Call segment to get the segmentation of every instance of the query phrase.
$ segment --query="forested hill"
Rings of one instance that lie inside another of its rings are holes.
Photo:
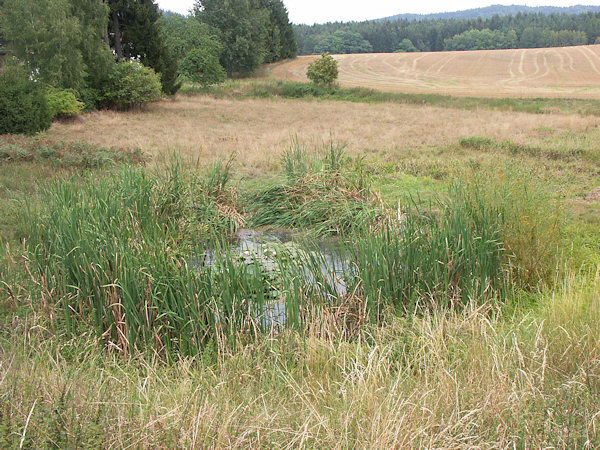
[[[381,53],[427,51],[498,49],[556,47],[582,45],[600,43],[600,12],[590,12],[578,14],[560,14],[526,13],[519,12],[514,15],[494,15],[489,18],[440,19],[400,20],[385,20],[344,23],[340,22],[323,24],[294,26],[299,54],[317,54],[328,52],[333,54],[350,53]]]
[[[544,6],[534,7],[530,7],[522,5],[492,5],[487,7],[464,10],[452,12],[447,12],[428,14],[400,14],[379,19],[376,21],[388,21],[403,20],[414,21],[427,20],[450,19],[475,19],[479,17],[483,19],[491,18],[495,15],[502,16],[506,16],[517,15],[518,13],[527,14],[542,14],[546,15],[557,14],[581,14],[589,12],[600,12],[600,6],[584,5],[578,5],[566,7]]]

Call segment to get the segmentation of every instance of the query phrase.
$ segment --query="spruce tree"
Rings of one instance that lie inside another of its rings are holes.
[[[110,8],[110,16],[111,44],[117,55],[117,59],[128,58],[138,59],[145,65],[152,68],[160,75],[163,92],[170,95],[176,93],[180,86],[177,80],[177,62],[162,39],[157,22],[160,17],[157,4],[152,0],[108,0]]]
[[[297,44],[293,29],[289,19],[287,10],[281,0],[261,0],[261,6],[268,11],[269,17],[269,22],[267,31],[265,47],[266,53],[264,62],[275,62],[284,59],[295,57],[297,52]]]

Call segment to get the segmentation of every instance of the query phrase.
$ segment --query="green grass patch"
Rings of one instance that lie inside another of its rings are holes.
[[[459,145],[463,148],[482,151],[501,151],[509,153],[516,156],[523,155],[535,158],[541,157],[552,160],[569,162],[575,160],[585,157],[588,153],[584,148],[565,148],[561,146],[543,147],[516,143],[510,140],[498,141],[483,137],[474,136],[472,137],[464,138],[459,141]]]
[[[490,110],[520,112],[536,114],[574,114],[600,116],[600,101],[595,99],[531,98],[504,98],[464,97],[434,94],[417,94],[385,92],[367,88],[344,88],[324,86],[306,82],[296,82],[273,80],[249,80],[229,81],[222,85],[207,87],[199,87],[191,85],[184,86],[180,91],[184,95],[206,94],[219,98],[278,98],[301,99],[317,99],[327,101],[342,101],[362,103],[392,103],[418,105],[426,105],[469,110],[485,109]]]
[[[114,165],[118,163],[140,164],[144,162],[146,158],[140,149],[127,149],[103,147],[80,142],[73,143],[59,142],[48,139],[43,135],[36,137],[30,138],[13,135],[0,136],[0,165],[18,162],[30,162],[39,161],[59,167],[69,167],[83,169],[94,169]]]

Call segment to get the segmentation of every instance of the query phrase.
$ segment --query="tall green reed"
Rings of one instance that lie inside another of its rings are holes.
[[[35,264],[41,280],[54,291],[67,328],[74,331],[82,324],[92,325],[107,345],[127,354],[147,347],[169,355],[175,350],[184,354],[196,354],[209,340],[214,340],[217,329],[213,289],[214,277],[209,270],[197,270],[191,263],[196,247],[195,239],[202,243],[211,238],[205,229],[227,230],[230,218],[219,216],[216,200],[176,162],[155,174],[139,169],[127,168],[110,175],[97,178],[91,176],[84,182],[68,182],[51,184],[45,188],[39,210],[28,204],[22,210],[21,233],[29,244],[29,258]]]
[[[473,302],[481,303],[488,300],[506,296],[510,291],[512,280],[511,261],[501,240],[501,224],[496,211],[482,202],[471,202],[462,186],[456,184],[451,190],[447,200],[424,207],[410,202],[398,223],[387,223],[380,232],[355,238],[347,249],[355,269],[349,284],[357,287],[366,300],[372,319],[377,320],[376,314],[389,310],[400,314],[418,306],[448,306]]]
[[[367,320],[378,323],[391,314],[401,314],[420,305],[445,306],[507,298],[515,286],[514,262],[502,241],[505,221],[497,205],[467,186],[455,184],[446,200],[424,206],[409,203],[398,219],[383,220],[358,200],[334,209],[351,234],[344,234],[332,252],[335,262],[306,242],[293,246],[276,246],[268,259],[257,257],[242,263],[227,238],[234,225],[230,216],[222,213],[223,202],[232,200],[226,193],[229,166],[212,167],[213,176],[196,177],[176,162],[155,173],[129,167],[108,175],[46,186],[37,209],[27,203],[22,210],[21,234],[29,244],[29,258],[42,285],[55,294],[55,306],[68,330],[75,333],[83,327],[93,327],[106,346],[128,355],[141,351],[153,351],[163,355],[196,355],[209,345],[220,345],[252,338],[284,325],[304,332],[325,321],[335,329],[353,328]],[[286,213],[299,226],[310,224],[328,231],[330,215],[314,215],[314,207]],[[353,222],[378,226],[353,228]],[[332,160],[325,166],[339,174]],[[327,196],[318,200],[332,209]],[[209,250],[212,261],[201,261]]]

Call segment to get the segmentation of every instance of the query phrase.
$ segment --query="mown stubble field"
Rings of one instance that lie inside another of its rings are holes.
[[[571,47],[530,49],[408,53],[340,55],[334,55],[339,64],[339,83],[345,87],[365,87],[394,92],[433,93],[464,96],[508,97],[559,97],[600,98],[600,45]],[[294,60],[273,65],[269,73],[269,78],[297,81],[306,81],[306,68],[318,56],[301,56]]]

